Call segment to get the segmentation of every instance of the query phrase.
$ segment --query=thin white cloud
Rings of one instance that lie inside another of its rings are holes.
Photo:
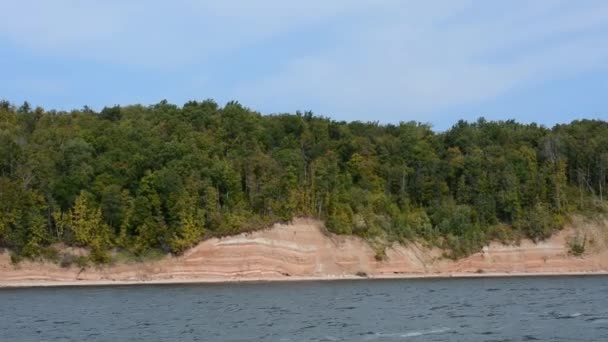
[[[57,0],[52,1],[40,0],[0,0],[0,38],[8,39],[16,45],[44,53],[67,57],[129,65],[171,69],[180,64],[187,65],[209,57],[224,54],[232,50],[246,47],[277,35],[284,34],[303,26],[309,26],[331,17],[371,5],[374,1],[368,0],[303,1],[297,2],[275,0],[175,1],[134,0],[130,1],[111,0],[97,1]]]
[[[384,17],[385,21],[371,26],[361,27],[331,49],[315,52],[292,61],[283,69],[261,80],[242,84],[234,96],[258,106],[274,98],[286,98],[305,107],[308,102],[320,103],[322,111],[336,114],[342,118],[368,120],[370,113],[383,114],[387,122],[402,119],[436,120],[428,115],[454,106],[476,103],[496,97],[514,88],[564,77],[607,66],[608,58],[608,6],[601,2],[587,2],[583,5],[536,0],[531,8],[524,2],[510,2],[511,6],[495,13],[488,12],[488,6],[453,1],[450,6],[437,10],[435,3],[422,6],[395,5],[392,15]]]

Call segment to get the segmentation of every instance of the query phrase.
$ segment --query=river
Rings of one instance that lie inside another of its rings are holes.
[[[608,341],[608,276],[590,276],[586,277],[557,277],[445,279],[374,280],[303,282],[101,287],[73,287],[0,289],[0,341],[298,341]]]

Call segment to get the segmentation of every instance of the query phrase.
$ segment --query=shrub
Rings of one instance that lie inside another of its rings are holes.
[[[10,256],[11,263],[14,265],[16,265],[20,262],[21,262],[23,258],[19,254],[13,253],[11,253]]]
[[[577,234],[576,236],[571,239],[568,243],[569,247],[569,254],[576,256],[580,256],[584,254],[585,250],[586,241],[586,237],[585,236],[581,237],[581,236]]]
[[[60,267],[64,268],[68,268],[74,265],[80,268],[84,268],[88,267],[89,263],[89,259],[85,256],[79,256],[71,254],[65,253],[67,254],[63,254],[59,262]]]

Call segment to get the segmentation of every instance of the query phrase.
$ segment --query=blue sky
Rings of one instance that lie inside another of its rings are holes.
[[[27,100],[34,105],[58,109],[80,108],[85,105],[98,109],[105,105],[138,103],[149,104],[165,99],[178,105],[192,99],[213,98],[221,104],[233,99],[264,114],[307,110],[339,120],[379,121],[384,123],[414,120],[431,123],[436,129],[445,129],[460,119],[474,120],[481,115],[489,119],[514,119],[548,125],[580,118],[608,119],[608,2],[600,0],[473,1],[469,0],[423,1],[393,0],[324,0],[294,1],[272,0],[174,1],[140,0],[70,1],[0,0],[0,97],[18,103]]]

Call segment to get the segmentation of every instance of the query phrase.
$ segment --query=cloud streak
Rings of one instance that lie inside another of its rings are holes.
[[[304,104],[311,98],[316,102],[325,104],[329,112],[343,113],[343,118],[355,118],[365,120],[363,113],[381,112],[391,115],[389,121],[412,118],[419,114],[435,113],[452,106],[485,101],[505,93],[514,88],[568,76],[593,69],[606,67],[608,59],[608,7],[600,3],[590,4],[585,8],[575,8],[550,1],[537,1],[531,9],[522,2],[514,2],[515,6],[495,17],[484,17],[477,19],[476,13],[487,10],[463,1],[440,12],[433,6],[412,8],[397,6],[393,8],[392,17],[372,27],[361,27],[347,39],[341,41],[332,50],[320,51],[291,61],[288,66],[263,80],[245,84],[237,91],[238,97],[249,98],[251,102],[263,102],[273,97],[297,99]]]

